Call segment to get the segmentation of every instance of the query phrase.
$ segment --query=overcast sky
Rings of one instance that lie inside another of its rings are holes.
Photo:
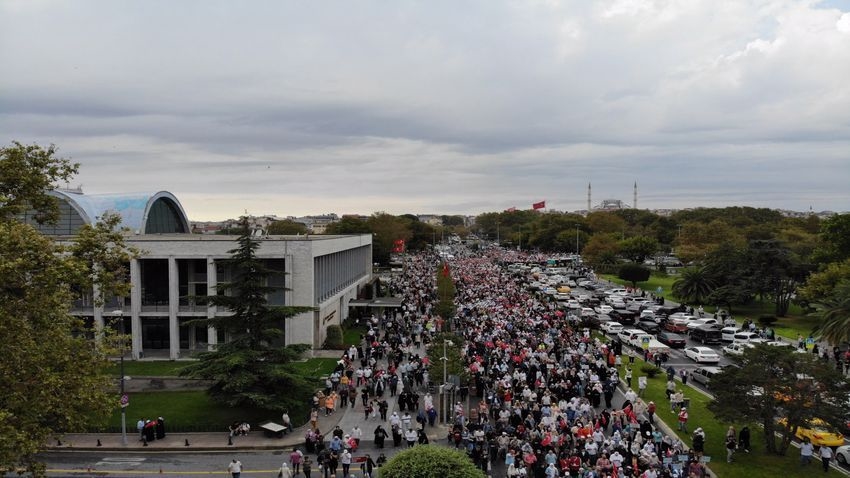
[[[592,183],[594,205],[609,197],[632,203],[632,186],[637,180],[640,208],[744,205],[807,210],[850,211],[850,1],[760,0],[392,1],[87,1],[0,0],[0,140],[57,145],[62,155],[82,164],[76,181],[88,194],[168,190],[178,197],[192,220],[216,220],[248,214],[302,215],[329,212],[370,214],[374,212],[472,214],[546,202],[547,209],[574,210],[586,208],[588,182]]]

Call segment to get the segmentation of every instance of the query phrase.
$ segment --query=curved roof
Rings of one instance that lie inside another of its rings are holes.
[[[171,192],[163,191],[152,193],[106,194],[87,195],[81,192],[57,189],[50,192],[53,196],[65,201],[75,209],[86,223],[93,224],[106,212],[118,213],[122,218],[121,227],[125,227],[138,234],[158,232],[149,230],[149,216],[154,205],[159,201],[164,201],[176,215],[175,220],[182,227],[183,231],[171,231],[188,233],[190,229],[189,221],[179,201]]]

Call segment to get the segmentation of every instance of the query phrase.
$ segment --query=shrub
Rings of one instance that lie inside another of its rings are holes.
[[[452,449],[439,446],[425,445],[417,445],[393,456],[381,470],[380,474],[381,478],[430,478],[434,477],[449,478],[484,478],[485,474],[481,470],[477,469],[471,460],[463,453]]]
[[[341,326],[334,324],[329,326],[328,325],[326,338],[324,343],[323,348],[333,350],[342,350],[345,346],[343,340],[343,332]]]
[[[767,327],[772,325],[773,324],[779,319],[773,315],[761,315],[757,320],[763,327]]]
[[[649,269],[638,264],[629,263],[621,265],[618,271],[618,278],[632,283],[632,287],[636,287],[636,282],[645,282],[650,278],[651,272]]]
[[[655,366],[650,364],[643,364],[640,369],[647,377],[651,379],[658,375],[662,371],[661,368]]]

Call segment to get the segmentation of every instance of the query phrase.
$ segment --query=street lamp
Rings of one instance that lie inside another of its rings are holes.
[[[127,404],[125,400],[125,383],[124,360],[125,349],[124,344],[124,332],[123,309],[113,311],[113,314],[117,315],[119,319],[121,335],[120,339],[121,343],[120,368],[120,382],[121,404],[121,418],[122,444],[126,447],[128,444],[126,430],[126,408]]]
[[[578,256],[579,252],[579,227],[580,227],[577,223],[576,226],[576,253]]]
[[[443,421],[444,423],[448,422],[448,415],[449,417],[448,408],[452,405],[448,403],[446,394],[447,384],[447,363],[448,359],[447,354],[447,345],[454,345],[454,343],[448,339],[444,339],[443,344],[443,355],[440,359],[443,363],[443,402],[444,406],[443,415]]]

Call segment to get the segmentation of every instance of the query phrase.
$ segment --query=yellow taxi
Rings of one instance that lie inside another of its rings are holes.
[[[808,421],[808,424],[799,426],[796,433],[796,437],[801,440],[807,437],[814,446],[824,446],[835,447],[844,445],[844,436],[837,432],[830,430],[830,427],[821,419],[815,418]],[[787,422],[785,418],[781,418],[778,423],[784,427]]]

